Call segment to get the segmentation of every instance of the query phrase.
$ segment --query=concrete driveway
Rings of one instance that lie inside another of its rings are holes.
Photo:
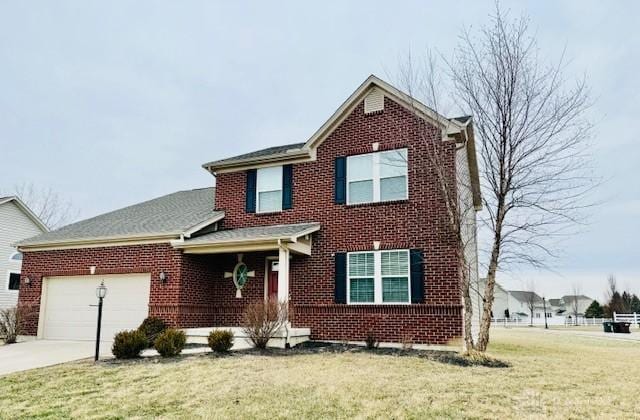
[[[0,376],[16,372],[64,363],[93,357],[95,349],[95,343],[88,341],[68,341],[46,340],[32,340],[13,344],[0,346]],[[111,343],[103,342],[101,345],[101,356],[110,356],[110,351]]]

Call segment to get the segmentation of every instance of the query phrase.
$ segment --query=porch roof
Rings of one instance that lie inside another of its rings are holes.
[[[217,231],[188,239],[172,241],[174,248],[183,249],[185,253],[198,253],[202,254],[253,251],[275,250],[282,246],[286,246],[291,252],[310,255],[311,249],[311,239],[309,235],[319,230],[321,226],[317,223],[302,223],[300,224],[274,225],[232,229]]]

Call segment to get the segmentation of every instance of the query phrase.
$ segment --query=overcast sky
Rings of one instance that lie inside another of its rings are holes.
[[[258,2],[252,5],[209,1],[14,2],[0,1],[0,191],[25,182],[55,190],[74,203],[83,218],[182,189],[210,186],[214,179],[199,166],[204,162],[268,146],[305,141],[371,72],[386,79],[397,70],[399,58],[411,51],[418,56],[427,46],[449,54],[457,42],[457,35],[464,26],[484,24],[493,8],[493,1],[325,2],[317,10],[297,2]],[[592,223],[584,233],[567,242],[565,258],[554,263],[556,273],[520,271],[500,274],[499,279],[507,288],[520,289],[532,278],[539,293],[550,297],[569,293],[573,282],[580,281],[584,293],[601,299],[609,272],[617,275],[619,285],[640,292],[640,249],[637,238],[640,233],[640,145],[635,124],[640,114],[640,29],[640,2],[573,1],[504,2],[514,16],[526,11],[537,34],[542,58],[557,59],[565,46],[570,60],[566,74],[571,77],[587,76],[596,101],[590,115],[596,124],[593,155],[598,173],[605,181],[596,198],[604,204],[593,210]]]

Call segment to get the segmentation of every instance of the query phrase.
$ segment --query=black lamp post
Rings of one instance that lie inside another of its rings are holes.
[[[96,289],[96,296],[99,298],[98,307],[97,332],[96,337],[96,341],[95,354],[94,361],[98,361],[99,357],[100,338],[101,330],[102,312],[103,304],[103,300],[107,293],[107,288],[104,284],[103,280],[100,285]]]
[[[548,329],[547,317],[546,306],[546,299],[547,298],[543,297],[543,301],[544,315],[545,325],[545,329]]]

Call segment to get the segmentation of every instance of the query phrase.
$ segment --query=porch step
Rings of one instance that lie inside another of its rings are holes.
[[[230,330],[234,335],[234,343],[233,350],[239,350],[253,347],[253,345],[247,336],[243,331],[241,327],[211,327],[207,328],[191,328],[183,329],[187,337],[187,343],[200,344],[208,344],[208,337],[211,331],[218,330]],[[309,340],[310,332],[310,328],[288,328],[288,341],[290,346],[293,347]],[[281,348],[285,348],[287,341],[287,330],[282,327],[268,343],[268,347]]]

